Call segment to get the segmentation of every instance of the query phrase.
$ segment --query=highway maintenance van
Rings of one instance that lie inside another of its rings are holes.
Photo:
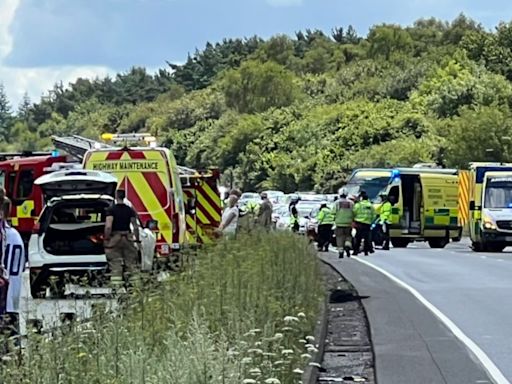
[[[473,250],[478,251],[500,252],[507,246],[512,245],[512,164],[490,163],[471,163],[469,169],[469,187],[462,192],[469,194],[469,203],[468,226]]]
[[[180,251],[186,244],[185,229],[185,215],[184,196],[179,175],[179,170],[172,152],[167,148],[156,146],[155,138],[147,134],[103,134],[102,139],[115,145],[102,147],[98,145],[85,153],[83,160],[83,168],[111,173],[118,179],[118,186],[126,191],[126,197],[138,214],[143,225],[148,228],[153,229],[157,237],[156,251],[157,257],[166,258]],[[139,143],[144,142],[145,146],[129,146],[130,143]]]
[[[391,242],[394,247],[405,247],[413,241],[427,241],[432,248],[443,248],[451,241],[460,241],[462,231],[458,221],[458,170],[452,169],[419,168],[371,169],[361,169],[355,170],[346,185],[349,194],[357,195],[364,190],[379,212],[382,201],[379,194],[385,193],[389,196],[393,196],[395,203],[392,209],[390,232]]]

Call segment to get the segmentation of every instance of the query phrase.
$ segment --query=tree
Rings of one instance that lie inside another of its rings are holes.
[[[484,106],[473,109],[465,107],[459,115],[449,120],[442,120],[438,123],[440,134],[446,137],[447,144],[446,159],[449,166],[467,167],[468,163],[477,161],[488,162],[508,162],[512,156],[512,114],[507,107]]]
[[[289,105],[299,97],[299,90],[293,73],[287,70],[283,67],[273,62],[262,63],[255,61],[247,61],[237,70],[232,70],[226,73],[222,81],[221,88],[223,91],[227,106],[235,109],[240,113],[250,113],[261,112],[273,107],[284,107]]]
[[[5,92],[4,84],[0,83],[0,134],[4,140],[8,140],[10,137],[10,133],[12,126],[13,122],[13,118],[9,101]]]
[[[393,25],[380,25],[382,26],[377,26],[371,29],[368,37],[368,41],[370,44],[370,53],[371,57],[383,56],[387,60],[389,60],[392,53],[398,51],[404,51],[411,47],[413,42],[410,34],[399,26]]]
[[[32,104],[27,92],[25,92],[21,101],[18,107],[18,111],[17,116],[20,120],[28,121],[30,113],[31,106]]]

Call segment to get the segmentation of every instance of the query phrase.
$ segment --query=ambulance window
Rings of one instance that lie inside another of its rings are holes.
[[[394,202],[397,203],[399,202],[399,186],[393,186],[390,190],[388,195],[391,197],[392,195],[394,198]]]
[[[34,180],[33,171],[29,170],[25,170],[20,173],[20,177],[19,182],[17,193],[17,198],[25,198],[31,196]]]
[[[16,180],[16,176],[17,176],[16,172],[10,172],[8,175],[7,193],[7,197],[8,196],[12,198],[14,193],[14,189]]]

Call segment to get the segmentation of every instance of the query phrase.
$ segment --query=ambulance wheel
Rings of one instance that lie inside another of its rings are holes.
[[[405,238],[391,238],[391,243],[394,248],[405,248],[409,245],[410,241],[409,239]]]
[[[448,243],[450,241],[445,238],[435,238],[433,239],[429,239],[428,242],[430,248],[439,249],[444,248]]]
[[[483,247],[481,243],[479,242],[472,242],[472,246],[471,247],[473,251],[477,252],[481,252],[483,251]]]
[[[493,243],[495,244],[488,244],[486,247],[486,251],[488,252],[499,253],[503,251],[505,249],[506,245],[498,243]]]

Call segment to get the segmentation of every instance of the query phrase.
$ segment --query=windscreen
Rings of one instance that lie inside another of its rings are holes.
[[[485,192],[484,207],[487,208],[512,208],[512,178],[492,178],[487,181]]]
[[[361,191],[365,191],[368,195],[370,200],[376,200],[378,197],[380,192],[385,191],[390,181],[391,173],[387,174],[382,173],[378,175],[366,175],[363,173],[357,173],[351,178],[350,178],[346,186],[348,194],[353,195],[358,195]]]

